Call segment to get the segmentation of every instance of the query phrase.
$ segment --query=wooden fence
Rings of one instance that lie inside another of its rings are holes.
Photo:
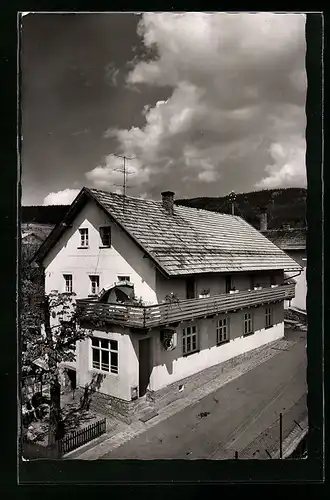
[[[63,455],[70,452],[91,441],[92,440],[97,438],[106,432],[106,420],[105,418],[82,429],[73,432],[69,434],[57,442],[60,455]]]
[[[22,456],[26,459],[49,459],[60,458],[64,455],[97,438],[106,432],[106,420],[105,418],[82,429],[80,429],[69,434],[52,445],[44,446],[38,444],[27,440],[23,440],[22,447]]]

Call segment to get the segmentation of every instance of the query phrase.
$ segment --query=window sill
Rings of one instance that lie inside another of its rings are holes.
[[[78,246],[77,249],[89,249],[89,246]]]
[[[90,294],[89,293],[88,298],[97,298],[98,296],[98,294]]]
[[[101,245],[100,244],[99,249],[111,248],[111,245]]]
[[[118,377],[119,375],[119,373],[110,372],[101,370],[94,368],[89,369],[90,373],[95,373],[99,374],[108,375],[115,377]]]
[[[199,348],[198,350],[191,352],[183,354],[183,357],[187,357],[200,352]]]
[[[226,340],[225,340],[221,342],[217,342],[217,346],[221,346],[230,342],[230,339]]]
[[[269,329],[273,327],[275,325],[269,325],[264,327],[266,328],[264,329]]]
[[[242,337],[247,337],[252,335],[256,332],[250,332],[242,335],[244,336]]]

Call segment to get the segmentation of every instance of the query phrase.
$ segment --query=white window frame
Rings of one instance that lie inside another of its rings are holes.
[[[73,275],[68,273],[64,273],[63,275],[64,281],[64,289],[65,293],[72,293],[73,291]]]
[[[217,320],[216,325],[217,341],[217,345],[219,345],[225,343],[229,341],[229,317],[227,316]]]
[[[245,312],[244,315],[243,328],[244,328],[243,332],[243,336],[246,336],[251,335],[254,333],[253,328],[253,314],[250,310],[249,312]]]
[[[273,310],[271,306],[269,306],[265,308],[265,328],[269,328],[273,326]]]
[[[100,276],[98,275],[89,275],[90,283],[90,294],[93,295],[98,295],[98,294],[100,290]],[[97,283],[97,288],[96,286],[94,291],[93,289],[95,284],[95,280]]]
[[[111,226],[109,225],[99,226],[99,233],[101,242],[100,245],[103,248],[110,248],[111,246],[111,236],[112,238],[111,230]],[[106,234],[109,239],[109,241],[108,243],[104,243],[102,235],[103,230],[104,231],[106,230],[108,231]]]
[[[88,228],[79,228],[80,238],[80,248],[88,248],[89,244],[89,232]]]
[[[195,353],[199,351],[199,345],[198,330],[196,325],[191,325],[184,328],[183,327],[182,334],[182,350],[183,356],[187,356],[187,355]]]
[[[119,348],[117,340],[109,339],[105,339],[97,337],[93,337],[90,344],[91,350],[91,363],[92,369],[105,373],[110,373],[114,375],[118,375],[119,371]],[[102,353],[108,353],[108,363],[102,362]],[[94,352],[97,353],[98,351],[98,360],[94,360]],[[117,363],[111,363],[115,360],[115,356],[117,359]],[[107,347],[103,346],[107,343]]]

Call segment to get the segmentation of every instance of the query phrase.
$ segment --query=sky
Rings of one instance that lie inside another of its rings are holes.
[[[127,195],[160,200],[160,191],[173,190],[177,198],[209,196],[223,196],[234,190],[238,193],[271,188],[306,186],[305,145],[305,106],[307,83],[305,68],[305,14],[239,13],[183,13],[108,14],[27,14],[21,19],[21,127],[22,205],[70,204],[83,186],[122,193],[123,175],[123,155],[127,157]]]

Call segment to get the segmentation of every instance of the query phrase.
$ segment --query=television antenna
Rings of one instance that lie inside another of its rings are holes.
[[[127,189],[135,186],[128,186],[128,175],[132,175],[136,172],[130,171],[127,168],[127,161],[135,159],[137,157],[129,157],[125,155],[122,155],[114,153],[109,153],[113,156],[123,159],[123,166],[120,168],[115,168],[111,170],[118,172],[119,172],[123,174],[123,183],[121,184],[112,184],[115,186],[120,187],[122,188],[123,200],[123,215],[125,212],[125,201],[127,194]]]

